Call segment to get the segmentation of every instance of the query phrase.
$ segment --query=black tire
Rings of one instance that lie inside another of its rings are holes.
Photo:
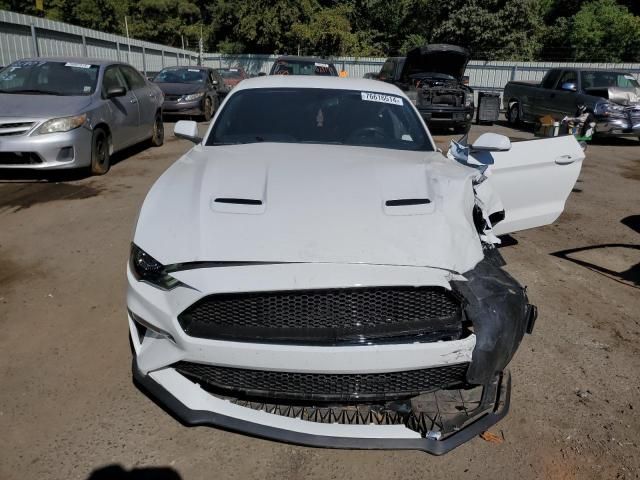
[[[162,115],[161,113],[157,113],[155,118],[152,132],[152,136],[149,141],[151,146],[155,147],[159,147],[163,145],[164,141],[164,127]]]
[[[521,122],[519,105],[516,101],[509,106],[507,114],[507,121],[509,125],[514,126],[519,126]]]
[[[455,134],[464,134],[468,133],[471,127],[471,122],[459,125],[455,125],[453,129]]]
[[[91,161],[90,171],[94,175],[104,175],[110,170],[109,136],[105,130],[101,128],[96,128],[93,132],[92,140]]]
[[[212,99],[210,97],[206,97],[203,106],[203,111],[202,120],[206,122],[210,121],[214,111],[214,107]]]

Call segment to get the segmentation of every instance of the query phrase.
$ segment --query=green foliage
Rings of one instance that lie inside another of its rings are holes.
[[[584,5],[575,17],[571,37],[572,42],[576,49],[576,59],[580,61],[620,62],[637,60],[640,56],[640,18],[631,14],[627,8],[618,4],[613,0],[595,0]]]
[[[531,60],[640,61],[640,0],[394,0],[252,0],[67,0],[44,0],[45,12],[36,12],[34,0],[0,0],[0,8],[33,15],[43,14],[49,18],[112,33],[124,34],[124,16],[128,17],[130,33],[133,37],[179,47],[184,39],[186,47],[196,50],[202,33],[205,50],[227,53],[298,53],[327,56],[334,55],[381,56],[404,54],[409,49],[429,43],[453,43],[469,48],[475,59],[500,60]]]

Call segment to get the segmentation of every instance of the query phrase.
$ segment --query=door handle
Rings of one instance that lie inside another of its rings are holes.
[[[572,163],[576,160],[570,155],[562,155],[564,156],[560,156],[555,159],[555,163],[559,165],[567,165]]]
[[[130,102],[131,104],[135,104],[138,103],[138,100],[135,98],[131,99]]]

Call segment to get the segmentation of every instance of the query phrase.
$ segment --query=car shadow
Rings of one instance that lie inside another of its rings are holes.
[[[634,244],[611,243],[567,249],[551,253],[551,255],[571,262],[623,284],[635,288],[640,288],[640,263],[635,264],[622,271],[618,271],[584,260],[576,258],[573,255],[584,252],[612,248],[622,248],[636,251],[640,251],[640,245]],[[637,233],[640,233],[640,215],[632,215],[622,219],[620,222],[632,229]]]
[[[157,467],[135,468],[126,471],[121,465],[114,464],[99,468],[91,473],[87,480],[182,480],[182,477],[173,468],[167,467]]]

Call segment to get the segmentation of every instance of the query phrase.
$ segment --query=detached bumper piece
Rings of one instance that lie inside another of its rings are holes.
[[[437,455],[443,454],[466,442],[491,427],[508,413],[511,384],[509,371],[498,374],[484,386],[446,388],[394,400],[334,402],[265,398],[226,393],[202,383],[199,390],[197,384],[189,384],[189,389],[194,388],[216,400],[211,404],[231,406],[219,408],[231,412],[255,412],[242,414],[240,418],[211,410],[197,410],[188,408],[179,398],[183,391],[171,392],[152,377],[139,372],[134,359],[133,372],[138,385],[181,421],[188,425],[207,425],[240,432],[262,438],[315,447],[361,449],[395,449],[418,450]],[[404,428],[408,435],[393,437],[371,434],[370,429]],[[365,436],[346,436],[338,431],[345,428],[350,429],[366,428],[369,433]],[[282,427],[294,424],[298,430]],[[321,434],[309,433],[304,430],[325,432]],[[299,427],[305,425],[320,425],[313,428]]]

